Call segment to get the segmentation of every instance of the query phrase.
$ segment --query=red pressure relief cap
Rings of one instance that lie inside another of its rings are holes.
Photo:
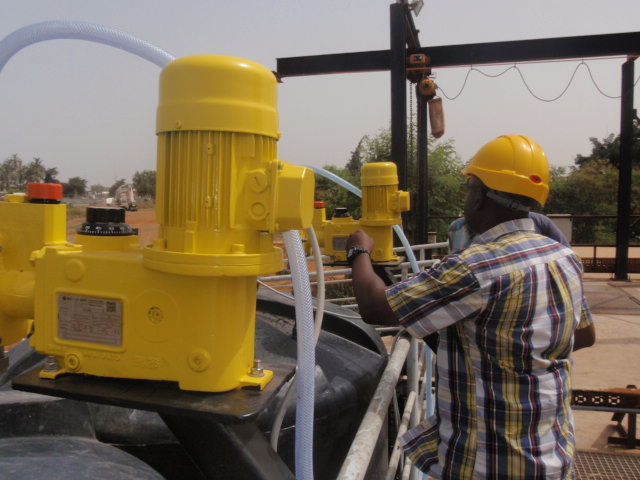
[[[30,201],[36,200],[37,201],[60,201],[63,197],[63,191],[62,184],[56,183],[28,183],[27,188],[27,196]]]

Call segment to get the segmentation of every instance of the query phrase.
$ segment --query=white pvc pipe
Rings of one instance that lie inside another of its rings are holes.
[[[174,59],[172,55],[148,42],[122,31],[97,24],[87,22],[54,20],[37,23],[21,28],[6,36],[0,43],[0,72],[14,54],[27,46],[43,41],[55,39],[76,39],[90,41],[112,46],[131,53],[149,61],[157,65],[161,68]]]
[[[293,278],[294,286],[297,333],[297,356],[298,360],[296,394],[297,398],[295,440],[295,473],[297,479],[306,480],[313,480],[313,435],[315,388],[315,337],[313,317],[313,309],[306,258],[298,230],[293,230],[283,233],[284,241]]]

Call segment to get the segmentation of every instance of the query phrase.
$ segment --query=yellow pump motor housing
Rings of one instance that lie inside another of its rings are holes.
[[[343,217],[334,217],[329,221],[324,223],[323,239],[325,248],[324,253],[333,257],[335,262],[346,262],[346,256],[345,247],[348,236],[360,228],[373,238],[375,245],[375,249],[371,254],[373,261],[381,263],[388,262],[396,262],[400,259],[393,253],[393,225],[402,223],[401,213],[408,210],[410,205],[409,193],[398,189],[397,166],[391,162],[372,162],[364,165],[361,170],[362,200],[362,216],[360,220],[354,220],[351,216]]]
[[[71,372],[113,377],[176,381],[182,389],[215,392],[246,386],[263,388],[273,375],[269,370],[254,369],[255,318],[257,275],[272,273],[283,268],[282,251],[273,245],[273,233],[310,227],[313,214],[314,177],[312,171],[277,160],[278,126],[276,80],[271,70],[251,61],[229,56],[199,55],[176,60],[165,67],[160,77],[160,100],[157,114],[158,156],[156,209],[160,236],[149,246],[142,248],[135,234],[124,236],[79,235],[77,247],[44,248],[36,253],[36,326],[32,344],[40,352],[55,356],[60,367],[40,374],[48,378]]]

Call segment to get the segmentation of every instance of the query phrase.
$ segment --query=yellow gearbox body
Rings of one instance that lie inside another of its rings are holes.
[[[42,373],[43,377],[54,377],[62,373],[86,373],[99,376],[176,381],[183,390],[224,391],[247,385],[262,387],[270,380],[270,372],[260,377],[250,377],[254,356],[255,304],[256,284],[254,276],[237,277],[174,275],[144,267],[141,247],[133,242],[128,250],[112,250],[109,243],[135,240],[130,237],[89,237],[94,248],[78,247],[43,248],[36,256],[36,330],[31,343],[36,350],[57,357],[60,370]],[[83,242],[84,235],[78,235],[78,241]],[[97,245],[101,240],[105,249]]]
[[[30,258],[33,251],[41,248],[45,245],[64,245],[66,241],[66,206],[58,204],[35,204],[26,202],[26,196],[7,195],[0,203],[0,345],[10,345],[23,339],[31,332],[34,316],[34,300],[33,293],[36,277],[33,263]]]
[[[34,255],[36,280],[34,349],[55,356],[59,367],[40,372],[44,378],[54,378],[62,373],[79,373],[112,377],[176,381],[182,389],[215,392],[246,386],[263,388],[274,374],[254,368],[255,319],[257,276],[283,269],[282,251],[273,245],[273,233],[310,227],[313,214],[314,179],[312,171],[277,160],[276,142],[279,136],[276,102],[276,77],[266,68],[248,60],[224,56],[201,55],[176,60],[163,69],[160,81],[160,100],[157,115],[158,151],[156,206],[160,237],[149,246],[141,247],[136,235],[118,236],[78,235],[78,245],[44,247]]]
[[[401,212],[409,210],[409,196],[408,192],[398,190],[397,166],[391,162],[375,162],[366,164],[362,167],[361,174],[362,196],[362,216],[360,220],[354,220],[351,216],[341,217],[334,216],[330,221],[324,222],[324,230],[323,235],[325,254],[333,257],[334,261],[345,262],[346,258],[345,246],[348,236],[360,228],[374,239],[375,249],[371,255],[374,262],[396,262],[400,259],[393,253],[393,225],[402,223]]]

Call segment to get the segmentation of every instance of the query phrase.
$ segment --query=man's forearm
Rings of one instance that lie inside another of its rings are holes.
[[[365,254],[357,256],[353,263],[352,268],[353,288],[355,297],[358,304],[361,316],[367,323],[379,325],[397,325],[398,321],[387,301],[385,292],[386,286],[383,281],[375,272],[371,263],[370,257]]]

